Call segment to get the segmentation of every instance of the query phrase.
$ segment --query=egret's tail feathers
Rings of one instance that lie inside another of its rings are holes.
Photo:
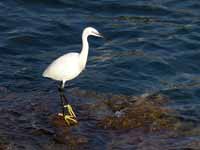
[[[44,77],[49,77],[48,72],[49,71],[45,70],[42,75]]]
[[[43,77],[47,77],[46,72],[45,74],[45,70],[42,75]]]

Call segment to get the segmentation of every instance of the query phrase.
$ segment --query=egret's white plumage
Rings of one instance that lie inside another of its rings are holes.
[[[88,36],[93,35],[93,36],[102,37],[99,32],[95,29],[91,27],[86,27],[88,28],[85,28],[82,34],[82,49],[80,53],[73,52],[65,54],[52,62],[43,73],[43,76],[46,77],[50,78],[55,80],[62,81],[63,85],[63,89],[64,88],[65,82],[73,79],[79,75],[84,69],[86,65],[88,54],[89,48],[88,39],[87,41]]]

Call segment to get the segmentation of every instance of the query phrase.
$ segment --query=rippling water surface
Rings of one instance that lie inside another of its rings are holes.
[[[194,127],[198,127],[200,122],[200,88],[200,0],[189,1],[183,0],[126,0],[122,1],[118,0],[102,0],[96,1],[88,0],[82,1],[78,0],[74,1],[70,0],[14,0],[0,1],[0,4],[0,87],[1,94],[0,97],[0,137],[4,138],[16,149],[51,149],[43,146],[53,142],[50,136],[36,136],[28,132],[30,127],[35,127],[39,128],[45,124],[45,128],[52,128],[48,125],[48,118],[41,115],[33,114],[33,105],[43,105],[45,110],[49,107],[51,113],[56,113],[59,109],[59,103],[56,86],[57,82],[42,78],[41,74],[47,65],[54,59],[65,53],[73,51],[79,52],[81,48],[81,33],[84,28],[88,26],[93,26],[105,35],[105,39],[101,39],[93,37],[89,38],[90,47],[89,58],[86,70],[76,79],[69,83],[72,91],[74,88],[87,91],[94,91],[98,93],[106,93],[130,95],[138,96],[147,93],[161,93],[167,96],[171,99],[169,107],[175,110],[187,121],[194,123]],[[172,138],[160,140],[155,134],[150,138],[146,137],[143,143],[127,141],[122,140],[131,134],[99,130],[90,124],[80,127],[80,133],[88,136],[88,142],[85,149],[146,149],[144,148],[160,149],[163,142],[166,149],[182,149],[187,148],[188,143],[192,140],[197,141],[196,149],[200,148],[200,128],[194,135],[179,137],[175,140]],[[79,101],[74,98],[76,100],[70,102],[75,106],[86,102],[95,103],[95,100],[84,99]],[[62,143],[53,148],[54,149],[64,149]],[[129,138],[139,137],[142,135],[136,135]]]

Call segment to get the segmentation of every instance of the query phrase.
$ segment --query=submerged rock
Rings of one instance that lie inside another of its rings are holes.
[[[195,150],[199,150],[200,148],[200,140],[195,140],[191,141],[191,142],[187,144],[188,149]]]
[[[51,117],[52,123],[51,121],[52,125],[56,128],[54,128],[55,132],[53,136],[54,141],[59,144],[65,144],[70,147],[77,147],[83,144],[89,143],[88,142],[88,141],[87,137],[84,136],[74,132],[72,130],[77,127],[78,128],[75,124],[75,126],[68,126],[64,120],[63,117],[59,116],[55,115],[57,116],[53,116]]]
[[[21,96],[16,93],[10,93],[6,95],[6,99],[12,100],[12,105],[2,105],[0,111],[1,115],[0,119],[1,123],[0,138],[0,150],[13,149],[28,149],[32,150],[39,149],[44,149],[53,150],[57,149],[61,150],[70,149],[117,149],[155,149],[159,147],[161,149],[184,149],[188,148],[193,149],[198,149],[199,145],[198,138],[200,131],[198,118],[188,117],[175,111],[173,107],[166,108],[169,99],[161,94],[144,94],[139,96],[116,95],[105,93],[103,94],[91,91],[77,90],[71,90],[72,94],[70,100],[77,115],[79,123],[78,125],[68,127],[62,117],[57,116],[56,112],[60,112],[59,103],[55,97],[55,93],[44,93],[38,92]],[[172,143],[179,143],[176,145],[172,145]],[[20,97],[15,99],[16,96]],[[172,99],[170,102],[174,102]]]
[[[76,90],[71,93],[77,94],[80,97],[87,99],[97,100],[96,103],[92,103],[84,104],[80,105],[81,112],[83,112],[88,115],[88,120],[91,119],[96,120],[98,127],[105,129],[126,129],[141,128],[147,131],[156,131],[164,129],[169,130],[178,130],[180,122],[177,117],[176,119],[175,112],[171,109],[165,107],[169,99],[165,96],[159,93],[153,94],[146,93],[140,96],[117,95],[109,94],[99,94],[95,92],[90,92],[84,91]]]
[[[6,137],[0,137],[0,150],[5,150],[9,148],[9,142],[4,138]]]
[[[163,129],[173,129],[174,127],[174,122],[176,122],[176,118],[170,117],[169,112],[170,114],[170,110],[162,106],[169,100],[167,98],[161,95],[143,95],[145,96],[136,97],[132,97],[129,101],[128,99],[124,100],[123,101],[123,97],[118,97],[118,99],[110,99],[107,103],[108,106],[113,110],[114,114],[110,116],[107,116],[98,123],[98,126],[103,128],[106,129],[121,129],[140,128],[144,128],[149,131],[151,131]]]

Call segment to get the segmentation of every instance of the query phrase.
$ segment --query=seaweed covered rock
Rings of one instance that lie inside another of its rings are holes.
[[[6,139],[5,137],[0,136],[0,150],[5,150],[9,148],[9,143]]]
[[[162,95],[158,95],[154,94],[155,95],[145,95],[138,97],[134,97],[124,100],[120,99],[120,97],[112,99],[106,102],[109,107],[114,111],[113,115],[109,116],[107,116],[98,123],[98,127],[102,127],[105,129],[122,129],[139,128],[143,128],[149,131],[164,129],[173,129],[174,127],[174,122],[176,122],[176,118],[170,117],[169,112],[170,114],[170,110],[164,107],[163,105],[167,103],[168,99]]]
[[[87,137],[83,136],[84,135],[77,134],[72,131],[73,129],[73,127],[68,127],[66,123],[62,117],[55,115],[57,116],[52,116],[51,118],[52,122],[51,122],[55,128],[54,131],[55,131],[53,137],[54,141],[59,144],[66,144],[67,146],[75,148],[80,145],[88,143],[88,141]]]

